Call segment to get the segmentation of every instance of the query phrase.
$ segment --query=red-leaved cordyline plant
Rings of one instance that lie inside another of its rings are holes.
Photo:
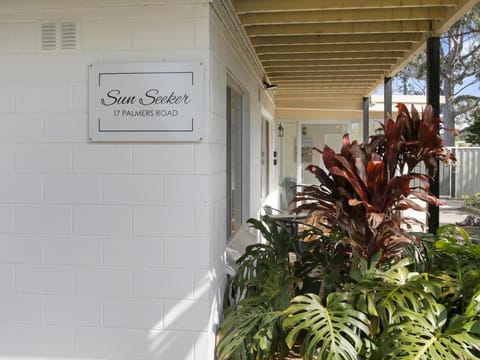
[[[415,172],[416,166],[423,162],[426,169],[437,170],[437,161],[450,163],[454,158],[445,147],[439,133],[441,120],[435,116],[431,106],[427,105],[421,116],[412,105],[411,114],[404,104],[399,104],[397,120],[387,117],[383,126],[383,134],[371,136],[367,144],[351,142],[348,134],[343,136],[343,145],[339,154],[327,146],[320,152],[327,172],[318,166],[312,164],[307,168],[319,181],[318,185],[302,186],[295,199],[298,205],[296,211],[314,211],[318,218],[332,227],[336,227],[345,234],[343,242],[352,249],[354,256],[364,257],[370,261],[377,252],[382,251],[382,260],[402,257],[406,248],[418,244],[418,239],[403,229],[402,224],[411,224],[411,219],[402,218],[400,211],[408,209],[425,210],[409,197],[415,197],[437,206],[444,204],[429,191],[429,175]],[[413,187],[413,179],[419,185]]]

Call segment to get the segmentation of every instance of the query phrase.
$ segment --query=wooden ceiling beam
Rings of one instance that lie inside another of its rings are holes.
[[[364,73],[365,66],[359,65],[347,65],[343,66],[339,66],[321,67],[316,66],[302,67],[291,67],[290,74],[308,73],[313,72],[328,74],[343,69],[351,71],[353,73]],[[390,72],[391,66],[387,65],[370,65],[366,70],[367,72],[370,71],[375,73],[379,75],[384,74],[386,77]],[[270,67],[266,72],[267,76],[269,76],[270,72],[277,73],[281,72],[288,73],[286,67]]]
[[[327,88],[331,87],[346,88],[368,88],[371,82],[345,82],[341,83],[333,81],[329,82],[315,83],[308,82],[303,85],[295,84],[283,84],[281,88],[283,92],[283,90],[288,90],[297,89],[301,91],[308,91]]]
[[[294,119],[305,112],[313,112],[314,116],[313,119],[318,120],[318,111],[337,111],[342,108],[342,112],[338,113],[337,118],[345,114],[350,119],[352,119],[352,113],[359,112],[358,118],[361,119],[362,109],[362,96],[358,97],[348,98],[342,97],[342,101],[331,101],[327,98],[322,97],[311,99],[284,99],[276,98],[276,105],[275,116],[279,119]]]
[[[326,88],[329,89],[335,87],[352,89],[356,88],[365,89],[370,88],[374,82],[363,82],[359,83],[355,82],[349,82],[347,87],[344,82],[324,82],[322,83],[310,83],[302,85],[278,84],[279,88],[278,89],[283,93],[290,90],[307,91],[311,91],[322,90]]]
[[[402,21],[380,22],[335,23],[315,24],[258,25],[250,26],[245,28],[247,35],[251,37],[260,36],[290,35],[301,34],[357,34],[382,33],[429,32],[432,26],[430,21],[424,20],[419,21]]]
[[[304,78],[300,80],[291,80],[279,79],[274,82],[278,85],[282,84],[287,85],[310,84],[329,83],[341,81],[342,82],[350,81],[356,83],[370,83],[374,80],[377,80],[377,77],[370,77],[372,78],[364,77],[339,77],[331,76],[329,77],[318,78],[312,77]]]
[[[335,9],[339,10],[350,9],[356,9],[369,8],[373,9],[411,6],[422,7],[434,7],[439,6],[452,7],[458,4],[458,0],[341,0],[324,0],[320,1],[316,0],[262,0],[233,0],[234,8],[238,14],[253,12],[284,11],[300,11]]]
[[[361,105],[362,101],[361,101],[363,94],[362,92],[350,92],[348,93],[342,92],[343,96],[339,98],[338,94],[331,94],[327,92],[311,96],[305,96],[293,94],[289,94],[285,96],[279,95],[276,99],[277,109],[278,107],[285,108],[289,108],[292,106],[287,104],[290,100],[294,100],[313,99],[317,101],[324,101],[336,103],[341,103],[345,100],[350,101],[358,101]],[[296,104],[292,102],[293,107]],[[339,109],[344,110],[341,106]]]
[[[356,65],[363,66],[373,65],[382,67],[382,68],[390,66],[396,63],[396,59],[382,59],[380,62],[380,59],[351,59],[341,60],[343,59],[331,60],[327,59],[323,60],[318,59],[316,60],[304,60],[290,61],[286,60],[282,61],[263,61],[262,63],[265,68],[274,68],[289,67],[293,68],[298,67],[315,67],[319,68],[347,66],[352,66]]]
[[[387,34],[379,33],[375,34],[328,34],[306,35],[298,34],[286,36],[268,36],[254,37],[250,38],[253,46],[272,45],[301,45],[310,44],[314,45],[337,44],[350,44],[383,43],[390,44],[400,42],[406,42],[415,43],[423,40],[424,35],[421,33],[393,33]]]
[[[308,75],[297,75],[299,76],[284,74],[284,76],[272,76],[272,74],[269,74],[269,80],[273,82],[302,82],[312,80],[312,81],[323,80],[340,80],[344,81],[350,79],[357,80],[367,79],[369,80],[378,79],[379,76],[376,74],[356,74],[351,72],[339,75],[337,71],[335,74],[324,73]]]
[[[443,19],[448,9],[444,7],[426,7],[422,8],[414,7],[404,7],[404,8],[374,9],[366,9],[334,10],[281,12],[248,13],[239,15],[243,26],[278,24],[305,23],[329,23],[371,21],[391,21],[438,20]]]
[[[376,79],[379,80],[383,80],[382,72],[381,70],[377,70],[377,75]],[[334,72],[323,72],[323,74],[328,75],[328,74],[333,75],[334,75]],[[277,80],[273,81],[272,79],[271,82],[276,84]],[[363,72],[359,71],[357,72],[360,74]],[[346,78],[345,81],[348,81],[348,78]],[[300,74],[304,74],[302,73],[297,73]],[[374,80],[373,77],[372,80]],[[267,75],[268,77],[268,74]],[[269,78],[270,80],[270,77]]]
[[[251,44],[262,66],[269,81],[280,87],[273,93],[277,106],[303,103],[305,108],[311,103],[345,107],[345,101],[356,108],[362,108],[361,98],[370,94],[383,82],[383,76],[392,76],[414,55],[421,50],[427,37],[437,35],[475,5],[479,0],[285,0],[221,0],[228,2],[231,9],[237,13],[233,16],[244,31],[240,31]]]
[[[300,99],[287,99],[281,103],[276,99],[276,104],[275,117],[281,120],[286,119],[284,120],[296,119],[301,120],[305,119],[304,112],[315,114],[313,118],[309,117],[313,120],[318,120],[322,117],[319,116],[319,111],[337,111],[342,108],[343,112],[337,112],[335,118],[342,119],[344,115],[349,117],[344,120],[362,119],[362,101],[357,98],[347,99],[340,105],[336,102],[332,103],[325,99],[321,98],[319,99],[307,99],[304,101]]]
[[[283,84],[302,84],[305,82],[319,82],[323,81],[326,82],[330,81],[331,82],[335,81],[335,82],[339,81],[346,82],[353,81],[351,82],[358,81],[362,81],[364,80],[371,84],[373,82],[377,81],[382,76],[375,75],[375,76],[353,77],[328,77],[327,74],[323,74],[326,76],[322,78],[315,77],[313,76],[302,79],[304,80],[292,79],[276,79],[269,77],[270,82],[278,85]]]
[[[317,89],[310,91],[288,90],[283,90],[281,94],[281,98],[311,98],[323,96],[328,95],[332,95],[337,94],[337,96],[354,96],[356,95],[360,97],[364,94],[368,93],[369,89],[367,88],[340,88],[337,86],[330,87],[326,87],[323,89]]]
[[[282,53],[278,54],[269,54],[259,55],[259,59],[262,61],[279,61],[290,60],[294,61],[301,60],[335,60],[358,59],[394,59],[401,58],[405,55],[405,51],[385,51],[381,52],[377,51],[365,51],[365,48],[363,52],[354,52],[340,53],[336,52],[330,53],[290,53],[286,54]]]
[[[352,91],[332,92],[326,91],[326,92],[311,94],[300,94],[302,95],[297,97],[283,96],[277,96],[276,99],[277,108],[290,107],[300,108],[304,109],[308,108],[305,104],[311,103],[313,109],[319,109],[322,103],[326,105],[331,102],[327,99],[345,99],[341,102],[335,101],[334,103],[338,105],[333,108],[338,109],[350,110],[348,103],[353,102],[358,102],[361,106],[362,102],[362,99],[365,93],[362,91]]]
[[[279,86],[287,85],[318,84],[325,84],[342,82],[343,83],[348,82],[358,84],[370,84],[378,80],[378,77],[369,78],[365,77],[359,78],[351,78],[339,77],[331,76],[333,77],[317,78],[312,77],[300,80],[275,80],[275,84]]]
[[[293,72],[285,70],[283,71],[267,72],[270,80],[276,79],[287,78],[294,78],[317,77],[325,77],[334,75],[337,76],[343,76],[347,77],[352,76],[368,76],[366,77],[374,76],[378,76],[378,69],[369,70],[367,69],[361,69],[361,70],[353,68],[351,69],[346,69],[338,66],[333,74],[327,68],[323,70],[317,70],[313,69],[300,72]]]
[[[345,101],[357,101],[361,104],[364,93],[361,91],[353,91],[347,92],[343,91],[338,93],[326,92],[309,95],[302,94],[297,96],[296,94],[280,95],[276,97],[276,101],[277,107],[281,107],[288,108],[293,107],[300,102],[309,101],[314,100],[318,105],[322,100],[324,101],[341,104]],[[341,110],[346,108],[340,107]],[[305,108],[304,105],[300,107]],[[318,108],[315,105],[314,108]]]
[[[436,35],[440,35],[447,31],[450,27],[454,25],[463,15],[475,6],[478,2],[478,0],[459,0],[458,5],[454,8],[449,8],[445,18],[448,20],[444,21],[440,21],[435,23],[435,28],[433,29]]]
[[[256,47],[255,50],[258,55],[271,54],[279,54],[286,53],[284,54],[301,53],[329,53],[338,52],[342,53],[357,52],[364,52],[367,47],[371,51],[385,51],[385,52],[405,49],[406,51],[410,50],[411,44],[410,42],[400,42],[396,43],[380,43],[360,44],[333,44],[311,45],[275,45],[271,46],[265,45]]]
[[[289,89],[283,88],[281,89],[282,94],[289,94],[289,92],[293,93],[294,92],[298,92],[302,94],[323,93],[334,91],[338,93],[351,92],[366,92],[371,85],[367,85],[346,87],[339,88],[339,84],[332,84],[327,86],[312,88],[306,91],[305,88],[293,88]]]

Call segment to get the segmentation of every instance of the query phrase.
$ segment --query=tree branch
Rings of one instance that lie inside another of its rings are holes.
[[[455,90],[454,96],[457,97],[457,95],[469,87],[479,82],[478,81],[476,78],[475,80],[473,80],[469,83],[462,87],[456,91]]]

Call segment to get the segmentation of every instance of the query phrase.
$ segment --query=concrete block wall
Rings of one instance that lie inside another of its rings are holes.
[[[250,217],[258,217],[261,206],[261,165],[260,161],[261,147],[261,126],[262,114],[267,113],[269,117],[273,119],[274,106],[265,95],[261,82],[261,77],[241,53],[242,49],[238,44],[230,29],[226,29],[224,19],[220,19],[218,13],[212,9],[210,16],[210,109],[209,120],[210,148],[212,152],[211,161],[212,220],[210,257],[214,271],[212,291],[213,289],[214,304],[222,304],[225,274],[225,237],[227,220],[225,212],[226,196],[226,157],[227,147],[225,134],[226,130],[225,114],[226,104],[225,90],[231,80],[243,90],[243,101],[249,105],[244,118],[243,178],[244,214],[245,220]],[[220,319],[220,308],[215,308],[213,314],[213,322],[214,326]]]
[[[214,121],[206,120],[205,140],[199,143],[87,143],[87,123],[88,65],[92,63],[123,62],[202,61],[206,70],[206,103],[210,105],[209,5],[207,0],[101,0],[27,0],[0,2],[0,359],[28,359],[32,360],[85,359],[140,360],[146,359],[191,360],[213,359],[215,325],[213,319],[224,278],[222,262],[226,235],[216,230],[225,226],[224,120],[218,112]],[[66,52],[41,52],[40,47],[40,23],[75,21],[79,35],[78,50]]]

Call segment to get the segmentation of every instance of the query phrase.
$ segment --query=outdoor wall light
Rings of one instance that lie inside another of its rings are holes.
[[[284,137],[284,128],[282,124],[280,123],[277,129],[278,133],[278,137]]]
[[[278,89],[278,86],[276,84],[272,84],[268,82],[268,81],[264,79],[263,82],[264,88],[267,90],[274,90]]]
[[[307,128],[304,124],[302,127],[302,134],[303,136],[307,135]]]

